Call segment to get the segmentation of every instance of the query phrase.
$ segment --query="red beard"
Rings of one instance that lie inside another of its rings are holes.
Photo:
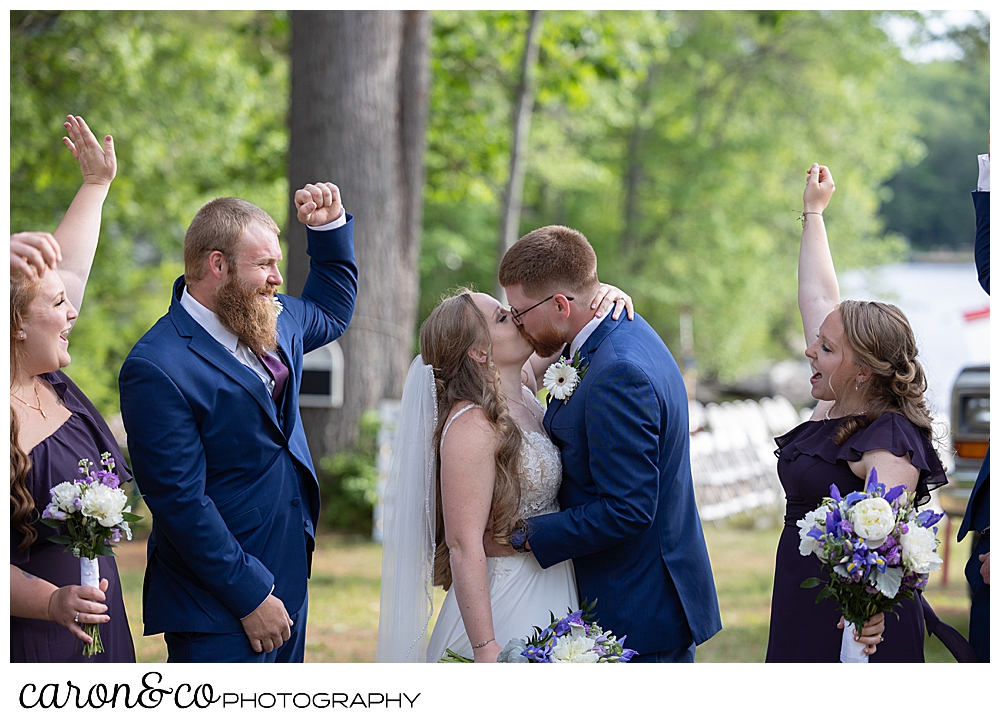
[[[556,328],[550,325],[534,336],[528,333],[525,329],[523,325],[518,327],[520,333],[532,346],[534,350],[540,357],[545,358],[550,357],[558,353],[564,348],[566,343]]]
[[[213,298],[214,311],[220,322],[250,348],[259,357],[264,351],[273,351],[277,345],[276,321],[277,315],[273,302],[273,296],[277,287],[269,284],[256,289],[243,283],[236,273],[231,273],[226,280],[216,291]],[[260,294],[265,294],[267,298],[261,298]]]

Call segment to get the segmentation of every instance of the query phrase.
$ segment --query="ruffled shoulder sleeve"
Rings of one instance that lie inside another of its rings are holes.
[[[920,474],[917,485],[916,500],[917,505],[922,505],[930,500],[930,491],[946,484],[948,480],[940,459],[931,442],[927,439],[919,428],[903,415],[893,412],[887,412],[879,417],[870,425],[851,436],[841,448],[839,458],[849,461],[857,461],[868,451],[884,449],[898,457],[908,456],[911,464],[919,470]]]
[[[829,463],[859,461],[867,451],[884,449],[898,457],[907,456],[920,473],[916,493],[916,502],[919,507],[930,500],[930,491],[947,483],[947,477],[940,460],[932,444],[913,423],[904,416],[893,412],[886,412],[866,427],[857,431],[842,445],[834,444],[833,438],[839,426],[839,419],[806,422],[784,435],[774,439],[779,447],[774,454],[789,461],[803,454],[818,457]]]
[[[64,371],[59,370],[55,372],[41,374],[43,378],[51,384],[66,406],[75,413],[84,415],[92,423],[104,449],[110,452],[116,463],[115,471],[123,484],[129,481],[133,478],[130,468],[126,463],[120,448],[106,421],[89,399]]]

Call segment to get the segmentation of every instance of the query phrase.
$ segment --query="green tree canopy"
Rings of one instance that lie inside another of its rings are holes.
[[[60,141],[66,114],[82,115],[99,137],[110,133],[115,139],[120,169],[105,205],[101,241],[88,287],[84,310],[71,338],[72,376],[105,413],[117,412],[117,375],[122,361],[136,340],[167,310],[170,283],[182,272],[182,239],[190,219],[204,202],[220,195],[241,196],[266,209],[283,225],[286,205],[287,22],[281,14],[244,12],[11,11],[11,230],[53,230],[79,187],[80,172]]]

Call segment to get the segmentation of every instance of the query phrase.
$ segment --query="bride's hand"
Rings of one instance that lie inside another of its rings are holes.
[[[626,309],[628,319],[632,321],[634,312],[632,300],[630,296],[617,287],[602,283],[591,304],[591,309],[597,309],[595,316],[601,318],[613,304],[616,308],[612,314],[612,320],[617,320],[623,308]]]
[[[474,650],[474,663],[496,663],[499,654],[504,650],[496,641],[491,641],[483,647]]]
[[[823,212],[828,204],[835,190],[835,185],[829,168],[818,164],[814,162],[807,174],[807,183],[803,195],[803,211],[808,212]]]

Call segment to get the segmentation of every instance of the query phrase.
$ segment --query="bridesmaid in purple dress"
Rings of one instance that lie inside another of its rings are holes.
[[[889,488],[902,484],[915,493],[918,505],[928,502],[930,490],[946,483],[944,470],[931,442],[931,419],[924,400],[926,381],[910,325],[898,307],[877,302],[841,301],[822,215],[835,189],[828,167],[812,164],[804,194],[803,229],[798,268],[798,301],[809,346],[805,353],[812,365],[811,394],[818,401],[811,419],[777,439],[778,474],[786,494],[785,525],[778,544],[766,662],[838,662],[843,620],[834,601],[815,602],[817,590],[800,588],[805,578],[825,577],[815,557],[800,555],[798,520],[818,506],[834,483],[843,495],[862,488],[870,470],[877,467],[879,480]],[[920,599],[905,602],[888,615],[880,613],[865,623],[860,637],[872,662],[923,662],[924,625]]]
[[[70,364],[67,336],[75,323],[98,242],[103,203],[117,169],[112,139],[107,136],[102,147],[81,117],[67,117],[65,143],[80,164],[84,182],[55,234],[23,233],[11,236],[11,465],[10,662],[135,662],[134,648],[123,603],[118,572],[113,558],[100,557],[101,588],[80,586],[79,560],[48,540],[56,532],[39,522],[40,514],[50,500],[50,488],[78,476],[78,460],[85,457],[96,462],[105,451],[115,457],[121,481],[131,478],[105,421],[81,391],[60,369]],[[99,622],[105,652],[88,659],[80,655],[84,642],[90,642],[81,625]]]

